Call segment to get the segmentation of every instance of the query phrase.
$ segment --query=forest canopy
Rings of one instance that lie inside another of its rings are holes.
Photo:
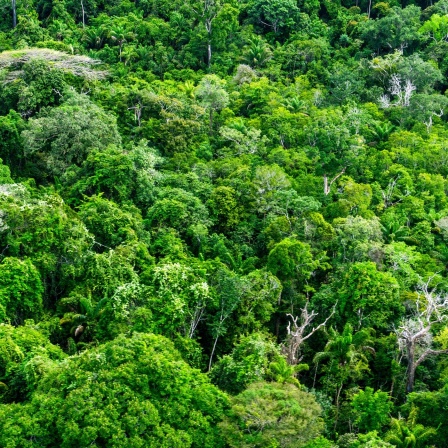
[[[0,446],[7,448],[43,447],[314,448],[445,448],[448,393],[448,122],[448,1],[282,0],[0,0]]]

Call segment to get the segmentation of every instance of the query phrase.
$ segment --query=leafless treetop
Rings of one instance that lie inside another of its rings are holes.
[[[54,50],[42,48],[32,48],[23,50],[5,51],[0,54],[0,70],[5,69],[10,70],[6,78],[7,83],[21,76],[22,72],[22,68],[24,64],[34,59],[39,59],[44,60],[49,63],[52,67],[87,79],[103,79],[108,75],[108,71],[99,69],[97,70],[93,69],[103,63],[102,62],[84,55],[74,55]]]

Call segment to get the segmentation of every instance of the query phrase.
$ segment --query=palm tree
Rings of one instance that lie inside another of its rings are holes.
[[[70,337],[74,337],[79,340],[81,336],[88,327],[93,327],[96,323],[103,312],[107,301],[107,299],[103,299],[96,303],[93,303],[91,297],[80,297],[78,304],[78,308],[77,312],[73,311],[65,314],[63,318],[61,319],[60,324],[66,326],[70,326]]]
[[[256,36],[249,40],[249,44],[246,49],[244,53],[244,60],[252,67],[263,67],[272,57],[272,52],[268,44],[260,37]]]
[[[296,376],[300,371],[308,370],[309,368],[308,364],[290,365],[284,357],[278,357],[277,359],[269,364],[269,368],[267,371],[267,376],[277,383],[286,384],[284,383],[294,384],[300,387],[300,384]]]
[[[400,418],[397,419],[393,418],[391,422],[391,429],[386,436],[386,441],[387,441],[399,448],[418,448],[426,446],[427,439],[436,434],[436,429],[432,428],[425,428],[423,425],[416,423],[418,409],[413,405],[407,420]]]
[[[326,379],[327,385],[335,386],[335,404],[336,408],[335,423],[335,427],[337,423],[340,404],[340,397],[343,386],[351,379],[353,380],[362,376],[369,368],[366,352],[375,353],[374,349],[370,346],[372,329],[363,330],[353,333],[353,329],[350,324],[346,324],[341,334],[333,329],[329,329],[330,338],[325,347],[323,352],[317,353],[314,359],[315,363],[326,361],[326,364],[323,370],[326,374]]]
[[[381,225],[382,230],[387,242],[389,243],[397,241],[403,241],[407,239],[409,234],[409,227],[404,223],[406,222],[401,222],[397,220],[392,220]]]
[[[185,93],[185,95],[189,98],[194,99],[195,95],[195,90],[196,88],[193,81],[189,80],[188,80],[181,84],[179,86],[179,90],[180,90]]]
[[[48,28],[51,33],[56,36],[57,40],[62,41],[64,38],[70,31],[66,23],[60,20],[54,20]]]
[[[85,29],[83,35],[82,40],[87,42],[88,47],[94,49],[100,49],[104,45],[105,37],[106,39],[106,34],[103,28],[96,29],[91,27]]]
[[[379,123],[375,122],[370,129],[371,137],[371,138],[375,140],[375,142],[382,142],[386,141],[389,136],[393,131],[395,128],[395,126],[389,123]]]
[[[110,32],[110,37],[113,41],[117,43],[119,47],[119,58],[121,62],[122,60],[122,52],[123,44],[127,42],[126,38],[127,32],[126,34],[126,29],[122,26],[115,26]]]

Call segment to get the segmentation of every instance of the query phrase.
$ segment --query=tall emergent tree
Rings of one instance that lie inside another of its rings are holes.
[[[404,353],[408,361],[407,374],[406,392],[409,393],[413,391],[415,379],[415,374],[417,367],[425,361],[428,357],[443,354],[448,354],[448,349],[433,349],[433,333],[435,325],[445,322],[448,318],[448,296],[442,294],[429,287],[430,280],[421,285],[421,290],[415,305],[414,315],[402,321],[400,325],[396,331],[400,348]]]

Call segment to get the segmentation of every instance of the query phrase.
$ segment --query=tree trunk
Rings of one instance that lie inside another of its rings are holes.
[[[415,372],[416,368],[415,361],[415,355],[414,351],[415,349],[414,344],[411,342],[407,344],[407,354],[408,360],[407,377],[406,392],[407,394],[412,392],[415,380]]]
[[[371,12],[372,0],[369,0],[367,15],[368,13],[368,19],[370,19]]]
[[[212,363],[212,361],[216,347],[219,336],[219,334],[215,339],[214,343],[210,357],[208,369],[209,373],[210,372]]]
[[[207,46],[208,67],[210,67],[211,63],[212,53],[211,45],[211,41],[209,39]]]
[[[16,4],[16,0],[11,0],[12,9],[13,21],[13,27],[14,29],[17,25],[17,21]]]
[[[415,378],[415,366],[410,364],[408,367],[407,379],[406,390],[407,395],[413,391],[413,389]]]
[[[214,109],[210,108],[209,115],[209,135],[212,135],[213,133],[213,110]]]
[[[85,28],[85,11],[84,7],[83,0],[81,0],[82,14],[82,20],[83,28]]]
[[[211,43],[212,23],[212,18],[207,18],[205,21],[205,27],[208,35],[207,48],[207,66],[210,67],[211,63],[212,54]]]
[[[344,174],[347,167],[344,167],[340,172],[329,181],[327,174],[324,174],[324,194],[327,195],[330,193],[332,184],[340,177]]]
[[[336,400],[336,409],[335,418],[334,427],[335,431],[338,423],[339,413],[340,404],[339,406],[340,395],[342,390],[343,384],[343,382],[341,382],[340,386],[337,390]]]
[[[328,195],[330,190],[329,189],[328,182],[328,178],[326,174],[325,174],[323,179],[324,181],[324,194],[327,195]]]

